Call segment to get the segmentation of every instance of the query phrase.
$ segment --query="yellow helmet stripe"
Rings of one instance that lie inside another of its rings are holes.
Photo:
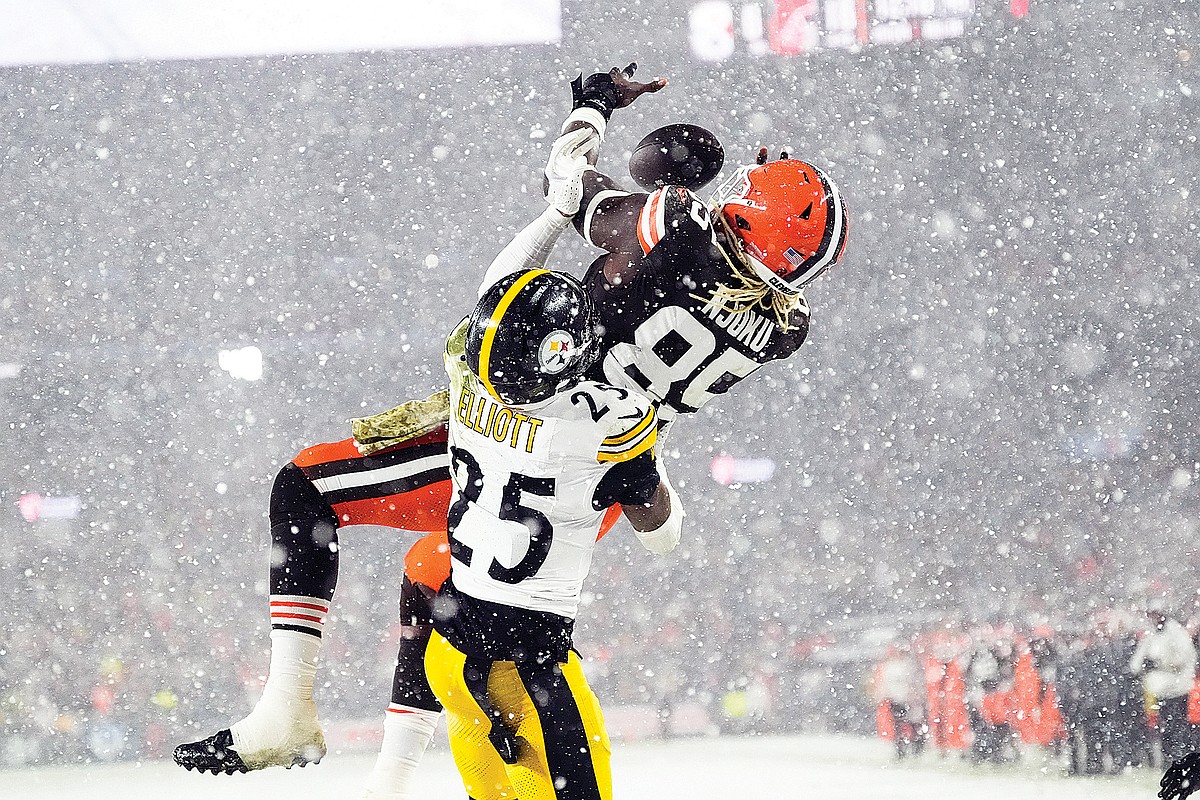
[[[539,275],[547,274],[549,270],[535,269],[526,272],[504,293],[493,312],[485,328],[480,350],[479,363],[479,376],[485,388],[492,397],[503,402],[492,385],[489,376],[489,367],[490,355],[499,323],[508,308],[526,285]]]

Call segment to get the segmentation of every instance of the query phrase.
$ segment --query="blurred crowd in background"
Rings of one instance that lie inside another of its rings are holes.
[[[868,682],[876,707],[876,731],[882,737],[893,742],[899,759],[919,756],[927,747],[943,755],[956,752],[974,763],[1004,764],[1032,755],[1057,760],[1070,775],[1114,774],[1138,767],[1163,767],[1200,748],[1200,677],[1197,673],[1197,637],[1200,633],[1200,617],[1193,616],[1185,626],[1156,601],[1142,615],[1112,610],[1092,616],[1090,628],[1058,632],[1045,623],[1025,632],[1008,625],[959,632],[937,629],[888,647]]]
[[[906,726],[927,725],[926,746],[1004,760],[1027,739],[1084,753],[1079,772],[1146,762],[1156,705],[1137,702],[1149,677],[1125,672],[1142,619],[1091,626],[1103,609],[1135,608],[1156,595],[1188,615],[1198,551],[1197,231],[1195,20],[1184,0],[1040,4],[1021,22],[983,17],[961,40],[786,58],[738,53],[720,64],[696,64],[681,37],[686,3],[633,4],[637,34],[617,11],[570,3],[564,47],[349,55],[7,70],[0,85],[5,213],[0,218],[0,410],[6,423],[0,445],[0,603],[0,764],[152,757],[245,715],[267,665],[267,493],[275,471],[305,445],[348,436],[347,421],[439,387],[441,337],[467,309],[480,273],[507,238],[539,210],[539,168],[567,105],[566,78],[633,57],[672,85],[614,119],[600,166],[623,179],[626,152],[648,130],[681,119],[713,128],[736,163],[760,145],[784,146],[829,170],[849,200],[852,237],[843,263],[810,291],[813,327],[805,348],[678,425],[664,455],[690,513],[685,543],[672,559],[652,560],[618,530],[598,550],[576,637],[605,706],[650,705],[665,719],[701,708],[705,722],[672,730],[872,732],[876,717],[869,679],[886,640],[910,641],[919,676],[942,670],[957,710],[914,701]],[[326,721],[382,717],[390,685],[401,561],[412,536],[369,528],[341,532],[342,571],[316,691]],[[716,455],[770,457],[777,467],[770,482],[722,486],[708,472]],[[264,355],[261,380],[241,381],[219,368],[218,351],[252,345]],[[79,500],[64,518],[23,518],[17,507],[30,494]],[[563,241],[554,258],[577,273],[595,256],[583,243]],[[1091,729],[1115,704],[1130,714],[1129,735]],[[1112,694],[1097,711],[1080,687],[1111,679]],[[1031,615],[1046,621],[1050,635],[1024,629]]]

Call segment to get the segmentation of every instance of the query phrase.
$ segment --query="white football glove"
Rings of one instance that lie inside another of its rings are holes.
[[[587,153],[599,145],[599,135],[592,127],[585,126],[558,137],[552,146],[545,170],[547,181],[547,202],[565,216],[573,216],[578,210],[583,194],[582,175],[588,168]]]
[[[549,187],[546,199],[549,205],[565,217],[573,217],[579,210],[584,191],[582,176],[589,167],[586,157],[578,156],[570,160],[563,158],[559,160],[558,168],[560,172],[549,179]]]
[[[657,555],[665,555],[675,549],[681,540],[682,526],[686,513],[678,495],[668,477],[662,459],[658,458],[656,463],[661,483],[665,486],[670,499],[671,511],[666,521],[657,529],[650,531],[639,531],[635,530],[635,534],[644,547],[650,552]]]

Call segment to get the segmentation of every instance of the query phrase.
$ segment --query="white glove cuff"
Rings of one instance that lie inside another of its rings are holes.
[[[672,525],[670,520],[655,531],[643,532],[634,531],[646,550],[655,555],[666,555],[673,551],[681,539],[681,524]]]
[[[605,135],[607,125],[607,121],[601,112],[595,109],[588,107],[582,107],[573,110],[568,116],[562,125],[561,132],[565,133],[570,124],[577,121],[583,122],[596,130],[602,142]]]
[[[659,468],[660,479],[667,490],[670,501],[670,512],[666,521],[658,528],[651,531],[634,531],[639,540],[648,551],[657,555],[664,555],[675,549],[681,539],[683,521],[685,514],[681,501],[662,468],[661,462]]]
[[[563,232],[570,223],[572,218],[564,215],[557,209],[553,207],[546,207],[538,217],[541,235],[536,258],[540,256],[542,265],[544,265],[554,242],[549,240],[550,236],[556,237]]]

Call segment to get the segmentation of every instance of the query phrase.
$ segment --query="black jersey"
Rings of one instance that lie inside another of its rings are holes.
[[[584,280],[603,324],[602,359],[593,369],[594,379],[642,391],[665,408],[678,413],[693,413],[716,394],[721,394],[767,362],[788,357],[802,345],[808,332],[808,307],[803,301],[790,315],[788,331],[781,329],[771,311],[759,306],[741,313],[730,313],[712,294],[718,285],[735,286],[739,284],[717,243],[707,204],[685,188],[668,185],[649,195],[638,219],[638,237],[644,257],[635,277],[617,286],[608,282],[602,272],[602,258],[592,265]]]

